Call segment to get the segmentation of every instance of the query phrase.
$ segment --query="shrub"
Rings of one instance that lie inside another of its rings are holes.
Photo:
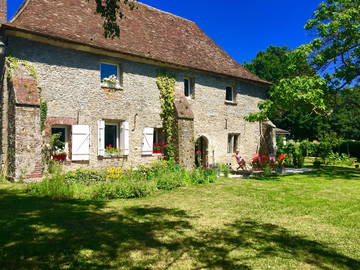
[[[65,181],[70,182],[75,182],[80,183],[89,184],[93,182],[98,182],[105,181],[106,179],[106,173],[97,171],[98,170],[92,169],[80,169],[73,171],[64,173],[62,176]]]
[[[64,179],[60,176],[56,176],[56,177],[49,179],[47,179],[39,183],[35,183],[31,184],[28,185],[27,190],[30,194],[40,196],[49,197],[53,199],[70,199],[74,197],[74,186],[69,182],[64,181]]]
[[[196,185],[200,184],[211,183],[215,182],[217,178],[217,174],[215,170],[211,169],[196,169],[192,171],[190,175],[190,179],[191,183]]]
[[[189,172],[181,168],[173,162],[157,162],[148,167],[141,167],[135,170],[108,169],[104,172],[100,172],[92,169],[82,169],[57,175],[42,182],[29,185],[27,191],[35,195],[46,196],[56,199],[80,198],[85,199],[105,199],[128,198],[138,198],[148,196],[152,194],[157,190],[171,190],[182,186],[200,184],[211,183],[215,181],[217,177],[217,171],[210,169],[199,169]]]
[[[223,164],[220,164],[219,167],[221,172],[223,173],[224,177],[228,177],[231,171],[231,166]]]
[[[181,172],[175,173],[177,172],[168,172],[157,176],[156,180],[157,184],[157,188],[161,190],[171,190],[185,185],[185,183],[184,174]]]
[[[300,145],[299,143],[290,143],[286,145],[284,150],[286,154],[285,164],[286,166],[300,168],[304,166],[304,160],[303,149]]]
[[[153,194],[157,190],[156,183],[153,181],[139,180],[141,181],[129,180],[121,181],[115,180],[117,181],[110,181],[99,184],[93,193],[92,197],[95,199],[116,199],[123,198],[121,199],[134,198],[139,198],[148,196]]]

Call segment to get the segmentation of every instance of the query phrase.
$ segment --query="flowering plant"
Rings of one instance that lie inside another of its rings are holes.
[[[116,154],[121,153],[121,149],[116,148],[112,148],[114,147],[110,144],[111,145],[106,146],[105,151],[106,153],[111,154]]]
[[[103,79],[102,82],[104,84],[107,86],[116,87],[120,86],[120,83],[116,75],[112,75],[108,77]]]

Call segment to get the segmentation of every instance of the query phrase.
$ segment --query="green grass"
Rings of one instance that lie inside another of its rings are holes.
[[[24,192],[24,186],[20,184],[0,184],[0,269],[7,269],[360,269],[360,171],[348,168],[331,167],[308,174],[272,178],[267,180],[253,180],[224,179],[214,184],[192,187],[186,187],[171,191],[161,191],[150,197],[140,199],[107,201],[77,200],[62,201],[32,196]]]

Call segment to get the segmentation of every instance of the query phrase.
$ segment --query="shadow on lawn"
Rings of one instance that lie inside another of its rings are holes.
[[[360,170],[358,169],[349,168],[333,166],[325,166],[327,167],[322,167],[321,169],[311,172],[305,173],[305,175],[310,175],[316,177],[322,177],[329,180],[360,180]]]
[[[283,228],[269,224],[263,224],[248,220],[239,220],[218,230],[204,231],[191,225],[190,220],[198,218],[190,216],[183,210],[146,206],[142,207],[131,207],[120,210],[106,209],[106,203],[89,201],[52,201],[48,199],[27,196],[10,191],[0,189],[0,261],[1,269],[139,269],[167,269],[173,266],[180,266],[187,262],[194,269],[250,269],[251,261],[260,258],[284,257],[316,266],[323,269],[360,269],[360,262],[342,255],[326,245],[297,236]]]

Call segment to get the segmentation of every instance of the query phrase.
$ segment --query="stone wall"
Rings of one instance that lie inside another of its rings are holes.
[[[42,147],[43,141],[40,126],[40,94],[37,85],[36,79],[31,77],[28,72],[23,66],[19,66],[18,70],[12,71],[12,76],[7,79],[6,84],[9,97],[8,102],[7,121],[8,119],[7,127],[8,144],[7,149],[7,174],[9,178],[14,179],[41,178],[43,173],[42,154]]]
[[[91,133],[90,152],[90,161],[85,163],[70,163],[67,168],[90,167],[101,168],[113,166],[136,166],[156,159],[156,157],[142,156],[141,151],[143,140],[143,129],[148,127],[161,128],[159,91],[156,84],[156,78],[159,67],[152,65],[140,63],[56,47],[13,37],[9,37],[8,43],[15,57],[28,61],[34,65],[38,73],[38,85],[41,90],[41,97],[48,101],[48,117],[61,117],[77,119],[78,124],[90,126]],[[249,158],[257,151],[259,144],[259,126],[255,123],[246,123],[242,117],[251,112],[257,111],[257,103],[265,97],[265,90],[258,86],[232,79],[198,72],[187,72],[172,69],[177,79],[176,88],[178,92],[182,92],[184,75],[194,77],[196,82],[194,99],[189,100],[189,104],[194,114],[194,137],[205,136],[209,142],[209,161],[225,163],[233,162],[231,155],[227,153],[227,137],[229,133],[240,133],[240,148],[245,157]],[[99,158],[97,154],[97,121],[101,119],[127,121],[130,125],[130,152],[128,158]],[[119,90],[109,90],[101,88],[99,65],[102,60],[120,64],[123,71],[123,88]],[[225,103],[225,89],[226,85],[234,85],[237,91],[236,105]],[[178,122],[184,126],[182,136],[190,127],[186,120]]]

